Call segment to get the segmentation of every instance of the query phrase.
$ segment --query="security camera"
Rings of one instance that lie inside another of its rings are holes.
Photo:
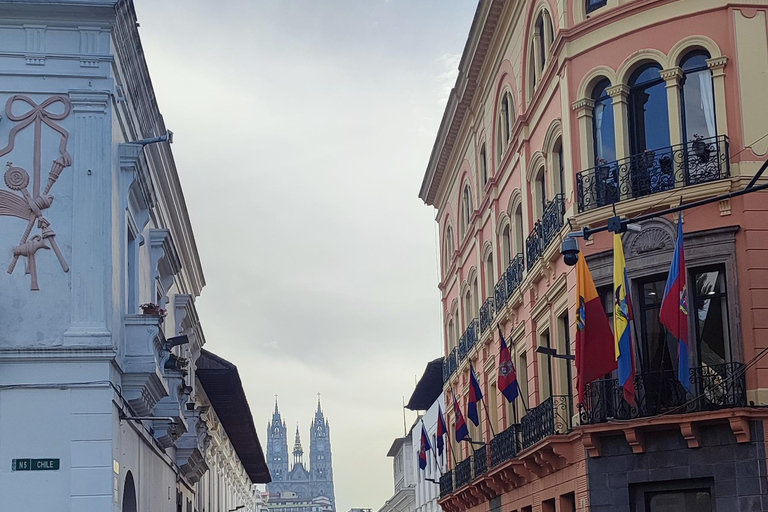
[[[572,236],[568,235],[570,236],[566,237],[561,246],[561,251],[565,264],[569,266],[573,266],[577,264],[580,250],[577,240]]]

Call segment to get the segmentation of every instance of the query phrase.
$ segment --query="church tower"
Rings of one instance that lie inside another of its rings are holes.
[[[287,477],[289,469],[289,463],[286,425],[280,415],[276,398],[275,407],[271,423],[268,424],[267,455],[267,462],[273,483],[283,482]],[[269,492],[272,485],[268,483],[267,490]]]
[[[318,403],[314,418],[311,423],[310,434],[310,470],[313,482],[313,494],[317,496],[325,496],[329,498],[335,510],[335,501],[333,481],[332,458],[330,439],[330,427],[328,421],[324,418],[318,394]]]
[[[300,434],[298,425],[297,425],[294,444],[293,453],[294,458],[293,461],[293,466],[303,466],[303,449],[301,445]]]

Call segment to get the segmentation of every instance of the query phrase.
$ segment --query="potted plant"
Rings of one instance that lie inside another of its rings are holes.
[[[704,140],[703,136],[698,134],[694,134],[693,139],[691,143],[691,147],[694,154],[698,159],[700,163],[705,163],[709,160],[710,154],[710,149],[708,145]]]
[[[167,314],[166,310],[153,303],[146,303],[140,305],[141,310],[143,315],[155,316],[159,317],[161,324],[163,319]]]

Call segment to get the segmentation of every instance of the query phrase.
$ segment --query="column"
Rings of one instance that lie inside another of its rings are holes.
[[[69,93],[75,120],[75,129],[71,137],[73,161],[73,206],[71,274],[71,325],[64,335],[64,343],[68,345],[102,346],[111,344],[111,337],[107,318],[111,315],[113,264],[112,245],[112,210],[111,122],[108,108],[110,95],[107,91],[77,90]]]
[[[661,77],[665,80],[667,95],[670,136],[670,146],[676,146],[686,142],[682,140],[683,136],[682,123],[682,112],[680,98],[680,89],[683,72],[680,66],[660,71]]]
[[[720,57],[707,60],[707,64],[712,73],[713,81],[713,86],[715,98],[715,114],[717,134],[727,136],[728,134],[726,97],[725,84],[725,74],[724,69],[727,63],[727,57]]]
[[[616,159],[620,160],[629,156],[631,152],[629,141],[629,121],[628,98],[630,90],[629,86],[624,84],[620,84],[607,89],[608,94],[611,96],[614,110],[614,127],[616,142]]]

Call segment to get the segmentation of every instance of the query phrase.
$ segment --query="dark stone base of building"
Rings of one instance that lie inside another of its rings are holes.
[[[587,458],[587,466],[591,512],[735,512],[768,511],[768,481],[766,477],[766,456],[763,423],[754,421],[750,423],[751,442],[738,444],[728,423],[700,427],[700,448],[689,448],[679,429],[647,433],[645,437],[645,453],[634,454],[623,434],[601,438],[601,457]]]

